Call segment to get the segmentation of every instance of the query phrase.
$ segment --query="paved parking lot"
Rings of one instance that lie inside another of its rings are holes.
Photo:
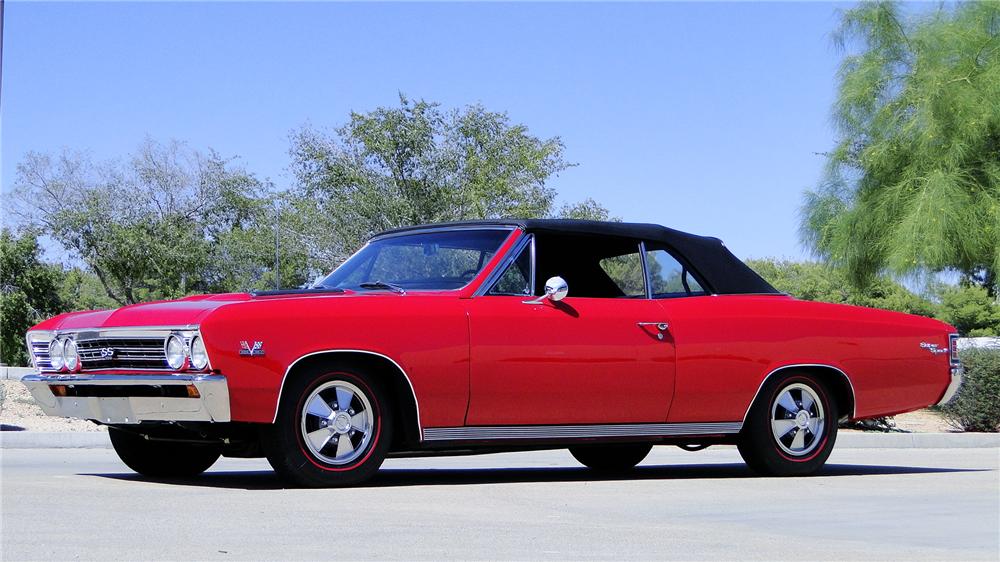
[[[374,481],[365,487],[335,490],[284,489],[262,460],[223,460],[201,479],[166,483],[145,481],[128,471],[109,450],[2,450],[2,559],[200,559],[539,559],[987,559],[1000,559],[1000,451],[996,449],[836,449],[825,472],[819,477],[780,479],[751,477],[733,448],[715,448],[695,454],[661,446],[627,479],[600,479],[576,465],[566,451],[388,461]]]

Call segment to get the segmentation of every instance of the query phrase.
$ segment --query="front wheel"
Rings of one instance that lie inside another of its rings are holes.
[[[262,432],[262,444],[268,461],[282,478],[297,485],[312,487],[333,487],[358,483],[372,476],[383,462],[391,441],[391,411],[384,393],[363,373],[351,367],[345,366],[303,373],[289,382],[282,395],[276,422]]]
[[[582,464],[596,471],[603,472],[623,472],[632,469],[646,457],[652,448],[652,443],[624,443],[622,444],[608,444],[582,445],[570,447],[569,450],[573,457]]]
[[[836,440],[838,413],[825,385],[810,374],[789,374],[777,377],[766,384],[752,406],[741,434],[738,448],[741,455],[751,469],[761,474],[775,476],[797,476],[813,474],[823,466],[830,454]]]
[[[136,472],[145,476],[164,478],[192,477],[202,473],[214,464],[222,454],[221,445],[182,442],[152,439],[147,439],[142,435],[125,430],[109,427],[109,436],[116,453],[127,466]]]

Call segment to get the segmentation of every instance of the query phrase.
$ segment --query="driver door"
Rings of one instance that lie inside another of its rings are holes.
[[[656,324],[669,322],[659,302],[646,298],[645,279],[638,240],[568,239],[553,236],[530,239],[493,285],[467,302],[470,324],[470,403],[465,425],[543,425],[665,422],[674,388],[674,343],[668,329],[660,330]],[[538,273],[545,275],[561,269],[570,289],[567,297],[557,302],[547,299],[530,302],[545,279],[533,279]],[[532,263],[532,254],[547,262]]]

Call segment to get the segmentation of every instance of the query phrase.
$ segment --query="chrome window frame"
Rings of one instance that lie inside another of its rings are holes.
[[[651,274],[648,264],[647,259],[645,241],[640,239],[639,244],[643,273],[645,289],[645,298],[648,300],[653,300],[651,280],[650,274]]]
[[[508,251],[497,265],[473,294],[473,296],[514,296],[522,298],[535,296],[536,290],[536,254],[535,237],[533,233],[524,233]],[[525,247],[529,247],[530,257],[530,282],[531,291],[529,295],[490,295],[489,293],[514,261],[519,258]]]

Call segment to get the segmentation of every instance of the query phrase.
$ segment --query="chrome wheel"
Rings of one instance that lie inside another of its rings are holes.
[[[794,383],[783,388],[778,394],[771,407],[771,425],[772,433],[777,444],[784,453],[796,457],[808,455],[821,443],[825,425],[825,415],[821,400],[814,389],[802,383]]]
[[[314,389],[305,401],[301,414],[301,432],[306,446],[317,459],[332,465],[343,465],[351,463],[364,453],[371,441],[374,423],[374,414],[369,399],[360,388],[347,381],[337,380],[325,383]]]

